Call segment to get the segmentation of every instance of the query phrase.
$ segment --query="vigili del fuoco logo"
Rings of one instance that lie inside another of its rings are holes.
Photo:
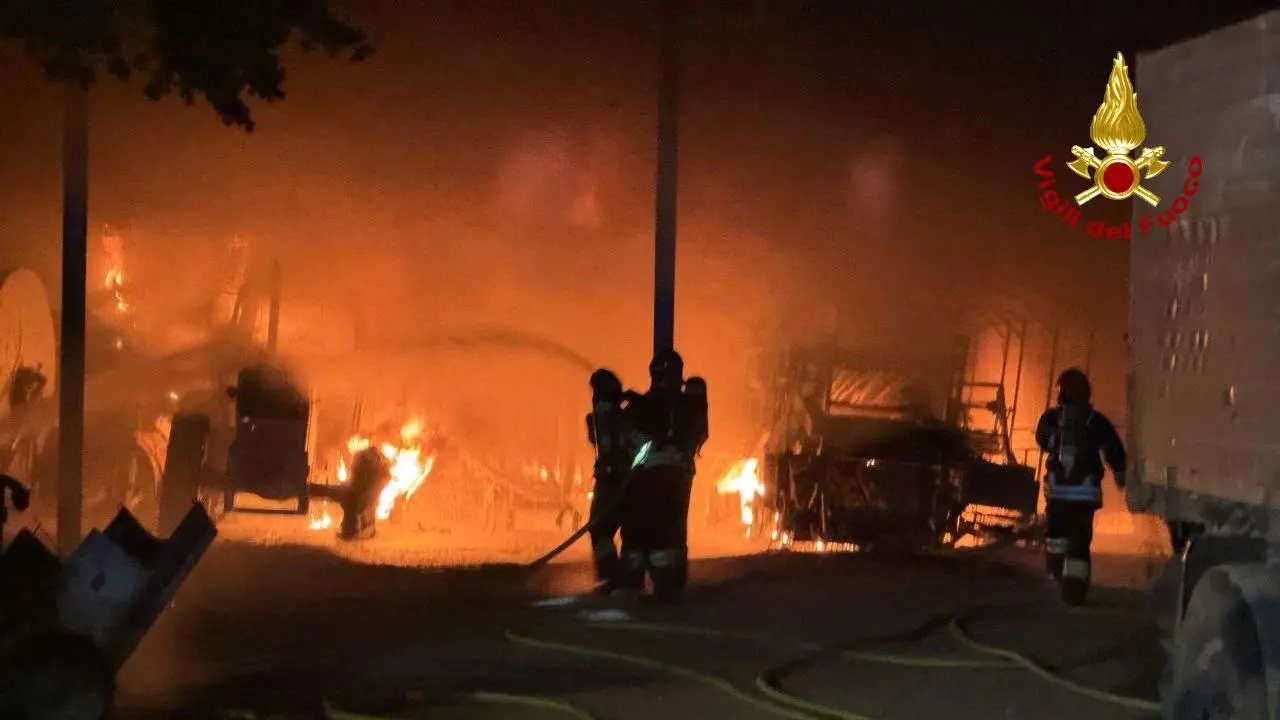
[[[1058,216],[1063,223],[1075,227],[1080,226],[1081,208],[1099,196],[1112,200],[1124,200],[1134,196],[1158,210],[1162,199],[1142,184],[1144,180],[1157,177],[1171,164],[1163,160],[1165,147],[1142,147],[1136,159],[1132,153],[1146,140],[1146,125],[1138,109],[1137,100],[1122,54],[1118,53],[1114,61],[1102,103],[1094,115],[1090,129],[1090,137],[1103,154],[1093,147],[1072,146],[1071,152],[1075,159],[1065,164],[1070,171],[1093,184],[1067,200],[1054,188],[1058,180],[1051,168],[1053,157],[1048,154],[1035,164],[1034,171],[1039,178],[1040,204],[1043,209]],[[1139,219],[1139,233],[1146,236],[1154,226],[1170,226],[1188,207],[1190,198],[1196,194],[1202,169],[1201,159],[1194,155],[1189,162],[1182,195],[1173,200],[1168,209]],[[1132,234],[1129,220],[1114,226],[1099,220],[1084,224],[1085,231],[1092,237],[1126,241]]]

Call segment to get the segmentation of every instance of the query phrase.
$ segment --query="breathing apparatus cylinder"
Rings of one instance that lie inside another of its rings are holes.
[[[709,435],[708,403],[707,384],[703,378],[695,376],[687,379],[684,386],[687,411],[689,415],[686,421],[685,438],[686,449],[693,458],[698,456]]]

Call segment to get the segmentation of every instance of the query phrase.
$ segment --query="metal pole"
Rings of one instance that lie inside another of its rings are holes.
[[[87,89],[78,85],[67,85],[64,98],[63,171],[63,240],[60,356],[58,377],[59,407],[59,483],[57,517],[57,543],[60,554],[69,555],[80,544],[83,500],[83,465],[85,393],[85,341],[87,274],[87,234],[88,106]]]
[[[1012,322],[1006,322],[1002,340],[1002,361],[1000,375],[1000,384],[1002,391],[1006,380],[1009,361],[1009,356],[1012,342],[1013,330]]]
[[[1045,405],[1047,409],[1052,404],[1057,357],[1059,348],[1060,336],[1060,330],[1056,326],[1052,334],[1051,356],[1050,356]]]
[[[677,131],[679,84],[678,0],[663,0],[661,7],[660,38],[661,45],[659,103],[657,143],[658,147],[655,208],[654,343],[654,354],[674,347],[675,275],[677,199]]]
[[[273,354],[278,348],[278,339],[279,317],[281,301],[282,269],[281,264],[277,261],[272,261],[270,268],[269,287],[269,306],[267,347]]]
[[[1023,364],[1025,353],[1028,329],[1026,320],[1024,319],[1021,324],[1019,337],[1018,356],[1015,372],[1015,384],[1012,402],[1010,410],[1009,425],[1011,437],[1016,427],[1016,421],[1018,404],[1020,396],[1020,389],[1023,370]]]
[[[995,430],[998,430],[1002,422],[1007,423],[1009,419],[1006,404],[1007,393],[1005,391],[1005,386],[1008,368],[1013,329],[1011,322],[1006,321],[1002,341],[1002,358],[999,384],[997,392],[997,413],[993,413],[995,423]],[[1010,427],[1010,440],[1012,432]]]
[[[1046,409],[1051,405],[1053,394],[1056,365],[1060,336],[1060,330],[1056,323],[1052,335],[1052,345],[1047,382],[1046,398],[1045,405]],[[1044,453],[1042,449],[1038,454],[1037,469],[1039,471],[1044,461]]]

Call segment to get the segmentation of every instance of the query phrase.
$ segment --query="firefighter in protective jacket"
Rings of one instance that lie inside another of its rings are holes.
[[[696,458],[708,436],[706,383],[700,378],[683,379],[683,360],[673,349],[657,353],[650,366],[651,387],[644,395],[636,398],[633,411],[636,431],[633,443],[637,449],[633,461],[624,513],[623,538],[626,551],[624,576],[632,587],[642,582],[646,570],[651,578],[655,599],[674,600],[681,595],[687,579],[687,523]]]
[[[597,452],[594,467],[594,484],[589,512],[590,534],[595,569],[600,591],[607,593],[616,586],[618,579],[619,558],[615,538],[621,526],[622,494],[632,458],[630,449],[631,429],[627,415],[627,402],[621,381],[613,372],[603,368],[594,372],[590,379],[592,394],[592,411],[586,417],[588,439]]]
[[[1046,549],[1047,568],[1053,577],[1061,582],[1064,600],[1073,605],[1085,602],[1090,580],[1090,547],[1092,542],[1094,513],[1102,506],[1101,482],[1104,473],[1103,460],[1110,467],[1117,486],[1123,489],[1125,484],[1126,452],[1112,421],[1091,406],[1091,388],[1087,375],[1072,367],[1058,377],[1058,405],[1046,411],[1039,420],[1036,432],[1037,443],[1047,457],[1044,484],[1047,528]]]

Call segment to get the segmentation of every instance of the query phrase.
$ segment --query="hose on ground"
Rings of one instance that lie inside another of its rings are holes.
[[[598,720],[594,715],[570,703],[555,698],[533,695],[480,691],[465,695],[462,699],[472,703],[514,706],[555,711],[565,717],[580,720]],[[399,720],[395,716],[353,712],[345,710],[326,702],[323,706],[323,715],[326,720]],[[275,716],[240,710],[223,711],[223,716],[229,720],[259,720],[263,718],[269,719]]]
[[[1081,685],[1045,669],[1025,656],[1014,651],[982,643],[974,639],[965,631],[963,618],[955,617],[949,626],[952,635],[958,642],[978,652],[1002,658],[1036,675],[1046,681],[1075,693],[1101,701],[1147,712],[1158,712],[1162,709],[1158,702],[1116,694]]]
[[[725,679],[713,674],[655,660],[647,657],[559,642],[537,639],[517,634],[508,630],[505,637],[511,642],[533,648],[607,660],[649,669],[695,681],[717,690],[743,702],[775,715],[793,720],[814,720],[813,717],[767,701],[747,693]]]
[[[789,644],[803,650],[805,654],[759,672],[753,684],[759,695],[752,694],[719,675],[657,660],[646,656],[533,637],[506,630],[505,637],[511,643],[534,649],[620,663],[690,680],[776,716],[790,720],[877,720],[869,715],[795,695],[782,688],[781,679],[790,672],[824,658],[844,658],[865,662],[923,669],[1025,670],[1060,688],[1088,698],[1142,712],[1159,713],[1159,703],[1082,686],[1047,669],[1018,652],[976,641],[966,630],[967,623],[978,613],[990,614],[1016,612],[1040,606],[1031,605],[1009,605],[973,609],[936,616],[908,631],[861,639],[852,647],[836,647],[687,625],[654,623],[601,623],[591,627],[604,630],[656,634],[676,634],[745,641],[767,646]],[[880,645],[919,642],[945,626],[957,642],[969,650],[999,659],[989,660],[898,654],[871,649]],[[581,720],[595,720],[592,714],[570,703],[551,697],[478,691],[464,697],[473,702],[522,706],[553,711]],[[325,703],[325,720],[396,720],[391,716],[354,713]],[[1107,609],[1079,608],[1069,611],[1075,614],[1096,614]],[[235,710],[227,717],[256,718],[264,716]]]
[[[480,691],[468,694],[464,699],[476,703],[527,707],[558,712],[564,716],[581,720],[598,720],[595,716],[572,704],[553,698],[541,696]],[[354,713],[326,704],[323,709],[326,720],[396,720],[389,716]]]
[[[598,522],[602,518],[611,516],[621,509],[631,477],[629,474],[622,479],[616,498],[600,512],[598,512],[560,544],[540,557],[528,563],[525,567],[530,570],[540,569],[565,551],[591,530],[593,522]]]
[[[966,631],[966,618],[977,611],[972,610],[963,613],[938,616],[908,632],[865,640],[857,644],[867,646],[896,642],[918,641],[945,625],[957,641],[970,650],[999,658],[998,661],[903,655],[863,649],[830,649],[811,643],[791,643],[809,651],[807,655],[759,672],[754,685],[767,701],[745,692],[722,677],[636,655],[528,637],[507,631],[507,638],[515,643],[535,648],[620,662],[694,680],[777,715],[798,720],[874,720],[871,716],[794,695],[782,689],[780,679],[789,672],[822,656],[835,656],[867,662],[919,668],[938,669],[1002,670],[1023,669],[1060,688],[1095,700],[1144,712],[1159,713],[1159,703],[1100,690],[1081,685],[1049,671],[1018,652],[985,644],[973,639]],[[747,640],[763,644],[776,644],[775,640],[756,635],[740,634],[692,626],[636,623],[597,625],[602,629],[655,633],[672,633]],[[1022,605],[982,609],[989,611],[1015,611],[1028,608]]]

